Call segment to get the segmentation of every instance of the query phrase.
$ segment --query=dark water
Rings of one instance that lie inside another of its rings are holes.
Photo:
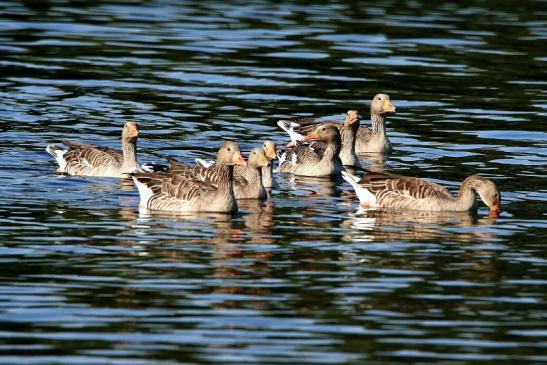
[[[267,2],[89,1],[28,1],[0,1],[0,363],[180,364],[402,364],[524,364],[547,363],[547,217],[547,90],[546,66],[547,12],[543,1],[490,1],[432,4],[426,1],[334,2],[324,5]],[[185,161],[212,155],[223,138],[237,139],[245,151],[266,138],[287,141],[274,122],[288,116],[338,117],[351,108],[368,115],[368,102],[377,91],[390,94],[398,110],[387,125],[395,151],[383,161],[362,162],[397,172],[431,178],[456,189],[463,177],[477,172],[494,180],[502,191],[503,213],[499,219],[488,218],[486,207],[471,214],[358,213],[354,194],[346,183],[279,178],[280,187],[269,202],[244,204],[239,216],[182,216],[138,214],[138,195],[132,185],[112,179],[55,176],[55,164],[43,149],[47,144],[69,139],[118,147],[122,123],[135,119],[144,131],[138,145],[141,161],[161,160],[161,155],[171,155]]]

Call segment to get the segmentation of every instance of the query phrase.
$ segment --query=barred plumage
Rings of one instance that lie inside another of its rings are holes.
[[[385,118],[387,114],[395,113],[396,109],[392,103],[388,94],[377,94],[372,100],[370,109],[371,115],[371,127],[361,126],[357,129],[355,140],[355,151],[357,154],[366,153],[387,153],[391,152],[392,148],[391,144],[386,134],[385,125]],[[292,143],[303,140],[304,136],[312,132],[318,125],[326,123],[334,123],[341,131],[342,123],[335,121],[321,121],[309,118],[304,119],[286,120],[280,120],[277,124],[291,136]],[[350,160],[345,159],[351,156],[341,152],[341,157],[345,166],[360,166],[351,164]],[[342,137],[343,146],[345,142],[344,139],[348,137]]]
[[[69,149],[64,149],[55,145],[49,145],[46,149],[57,161],[59,165],[58,172],[71,175],[129,178],[129,173],[143,171],[136,157],[136,143],[139,133],[138,124],[133,122],[129,122],[124,125],[122,133],[122,153],[106,147],[100,147],[67,141],[62,142]]]
[[[485,204],[491,209],[492,213],[499,214],[501,198],[496,186],[493,182],[479,175],[472,175],[464,180],[458,197],[454,197],[445,187],[423,179],[393,174],[385,172],[367,172],[364,177],[360,180],[354,176],[344,172],[342,177],[354,187],[363,206],[368,206],[398,209],[432,211],[467,211],[477,208],[476,198],[478,194]]]
[[[185,212],[217,212],[228,213],[238,211],[233,189],[233,175],[234,165],[246,165],[236,142],[225,142],[219,150],[215,165],[209,169],[192,167],[171,161],[171,168],[170,172],[144,173],[133,174],[133,179],[139,190],[141,200],[140,207],[144,209]]]
[[[341,138],[338,129],[332,125],[320,125],[316,130],[305,137],[306,140],[318,140],[324,143],[318,143],[298,145],[291,147],[287,147],[278,151],[279,165],[279,171],[298,175],[314,177],[321,177],[334,176],[340,174],[344,169],[341,161],[339,155],[341,147]]]

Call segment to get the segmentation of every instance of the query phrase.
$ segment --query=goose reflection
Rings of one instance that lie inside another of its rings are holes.
[[[358,155],[361,162],[362,167],[367,170],[376,172],[380,172],[385,170],[387,155],[383,153],[363,153]],[[354,173],[348,170],[348,172],[354,174]]]
[[[466,242],[473,242],[480,238],[487,239],[495,239],[496,235],[484,230],[469,230],[465,227],[486,226],[494,224],[498,218],[489,216],[480,216],[475,212],[442,212],[404,211],[360,210],[349,218],[343,221],[341,226],[353,229],[344,238],[345,240],[362,242],[378,240],[386,241],[399,240],[434,240],[449,236],[457,241]]]
[[[284,174],[285,180],[287,183],[289,190],[292,190],[295,195],[298,195],[298,199],[306,199],[312,196],[321,195],[326,196],[335,194],[336,188],[339,185],[344,181],[340,178],[334,180],[327,178],[308,177],[302,176]]]

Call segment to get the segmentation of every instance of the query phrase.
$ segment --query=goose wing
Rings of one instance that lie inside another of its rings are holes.
[[[296,146],[279,149],[278,152],[279,165],[286,164],[298,165],[301,164],[312,164],[320,162],[322,158],[326,148],[324,144],[320,143],[312,142],[314,143],[297,143]]]
[[[169,173],[141,173],[131,175],[139,182],[152,191],[152,197],[154,200],[169,199],[173,198],[182,201],[191,201],[205,194],[212,194],[217,190],[217,186],[213,183],[197,179],[188,178],[184,175]]]
[[[398,175],[382,172],[368,172],[359,182],[360,185],[376,195],[379,200],[382,197],[413,199],[438,199],[442,200],[449,199],[453,199],[452,194],[444,187],[432,182],[420,178]]]
[[[63,141],[63,144],[70,148],[63,156],[66,161],[67,165],[73,168],[98,168],[110,166],[120,166],[123,162],[123,157],[122,153],[107,147],[101,147],[73,142],[67,141]]]

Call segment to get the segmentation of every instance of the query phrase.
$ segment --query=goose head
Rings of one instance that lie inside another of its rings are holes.
[[[267,158],[270,160],[275,160],[277,157],[276,147],[275,143],[271,140],[267,140],[263,142],[262,147],[265,153]]]
[[[396,108],[393,104],[389,95],[380,93],[380,94],[375,95],[372,101],[371,106],[371,115],[382,115],[394,113],[396,112]]]
[[[122,139],[127,141],[130,142],[135,142],[137,139],[139,135],[139,131],[138,124],[135,122],[126,122],[124,125],[122,133]]]
[[[501,209],[501,195],[496,186],[494,182],[479,175],[472,175],[465,180],[464,183],[467,182],[470,186],[473,191],[480,196],[481,200],[490,208],[490,216],[499,216]]]
[[[270,162],[269,161],[264,150],[261,148],[257,148],[250,149],[248,160],[248,165],[252,167],[259,168],[263,167],[268,166]]]
[[[361,119],[361,117],[358,111],[354,110],[349,110],[346,115],[346,120],[350,125],[359,124]]]
[[[304,137],[304,141],[318,141],[323,142],[329,144],[341,144],[341,137],[338,128],[333,125],[321,125],[315,129],[315,130]]]
[[[238,144],[230,141],[225,141],[219,150],[217,156],[217,162],[226,165],[237,165],[246,166],[247,164],[245,160],[241,154]]]

